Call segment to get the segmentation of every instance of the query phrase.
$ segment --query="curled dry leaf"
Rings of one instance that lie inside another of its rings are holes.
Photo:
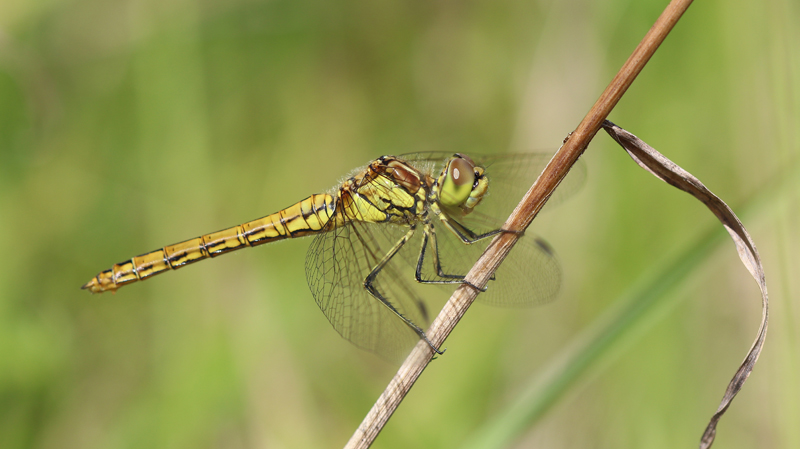
[[[741,260],[758,284],[762,295],[762,318],[756,338],[745,358],[728,385],[719,407],[710,420],[701,439],[700,448],[705,449],[711,446],[715,437],[717,424],[735,396],[739,392],[754,366],[762,349],[767,330],[768,316],[768,295],[764,272],[759,255],[754,243],[739,219],[723,201],[709,190],[696,178],[668,159],[634,135],[606,120],[602,126],[610,136],[620,144],[636,163],[660,179],[679,189],[688,192],[706,205],[721,222],[734,241]]]

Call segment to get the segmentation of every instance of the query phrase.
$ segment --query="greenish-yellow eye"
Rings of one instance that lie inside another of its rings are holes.
[[[473,165],[463,158],[455,157],[449,163],[444,181],[440,193],[440,202],[446,206],[457,206],[462,204],[468,199],[472,189],[475,177]]]

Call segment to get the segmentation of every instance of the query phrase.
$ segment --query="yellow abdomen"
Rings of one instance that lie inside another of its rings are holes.
[[[329,223],[335,212],[335,198],[327,194],[317,194],[312,196],[278,212],[256,220],[159,249],[114,265],[109,269],[98,274],[82,287],[94,293],[113,291],[124,285],[148,278],[163,272],[176,269],[195,262],[246,247],[258,245],[281,239],[305,236],[322,231]]]

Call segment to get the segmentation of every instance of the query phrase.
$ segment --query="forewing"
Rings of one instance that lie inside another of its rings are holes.
[[[553,251],[545,241],[529,232],[519,239],[516,248],[512,251],[489,283],[487,292],[479,295],[479,300],[497,305],[526,306],[546,303],[554,299],[561,286],[561,269]],[[553,155],[548,153],[526,153],[491,155],[470,154],[469,157],[477,164],[485,168],[485,173],[489,180],[489,190],[480,203],[468,214],[455,213],[452,218],[475,234],[481,234],[499,229],[550,160]],[[465,276],[492,238],[466,245],[435,217],[432,224],[437,235],[439,256],[444,274]],[[404,159],[425,169],[435,178],[454,154],[443,152],[428,152],[402,155]],[[583,185],[586,175],[584,164],[577,164],[554,193],[548,204],[557,204],[571,195]],[[424,279],[440,281],[447,279],[439,277],[434,267],[432,254],[436,249],[430,244],[423,272]]]
[[[552,249],[545,241],[534,235],[527,235],[520,238],[513,249],[497,270],[493,279],[489,281],[487,291],[479,295],[478,299],[483,302],[498,306],[531,306],[544,304],[552,301],[556,298],[562,284],[562,274],[560,265]]]
[[[523,235],[487,285],[487,291],[478,295],[478,300],[489,304],[501,306],[532,306],[547,303],[555,299],[561,285],[562,274],[558,260],[553,251],[545,241],[534,235]],[[439,257],[444,274],[464,276],[473,266],[491,240],[491,237],[471,244],[465,244],[440,223],[434,223],[434,228],[437,235]],[[438,276],[433,261],[433,253],[436,249],[430,244],[427,251],[423,273],[424,280],[441,281],[447,279]]]
[[[485,168],[486,175],[489,179],[489,190],[479,205],[468,215],[456,218],[472,230],[481,233],[499,229],[550,160],[553,154],[534,152],[531,153],[513,153],[493,155],[467,154],[475,163]],[[576,192],[584,184],[586,177],[586,169],[584,163],[577,163],[572,169],[569,174],[555,191],[548,202],[548,206],[559,204]],[[430,171],[431,176],[438,177],[445,164],[454,154],[443,152],[406,153],[400,157]]]

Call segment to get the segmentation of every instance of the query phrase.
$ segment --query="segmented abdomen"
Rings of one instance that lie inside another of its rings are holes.
[[[335,215],[335,198],[327,194],[316,194],[274,214],[236,226],[162,248],[114,265],[109,269],[100,273],[82,287],[94,293],[113,291],[124,285],[145,279],[168,270],[178,268],[211,257],[215,257],[245,247],[258,245],[281,239],[305,236],[322,231]]]

